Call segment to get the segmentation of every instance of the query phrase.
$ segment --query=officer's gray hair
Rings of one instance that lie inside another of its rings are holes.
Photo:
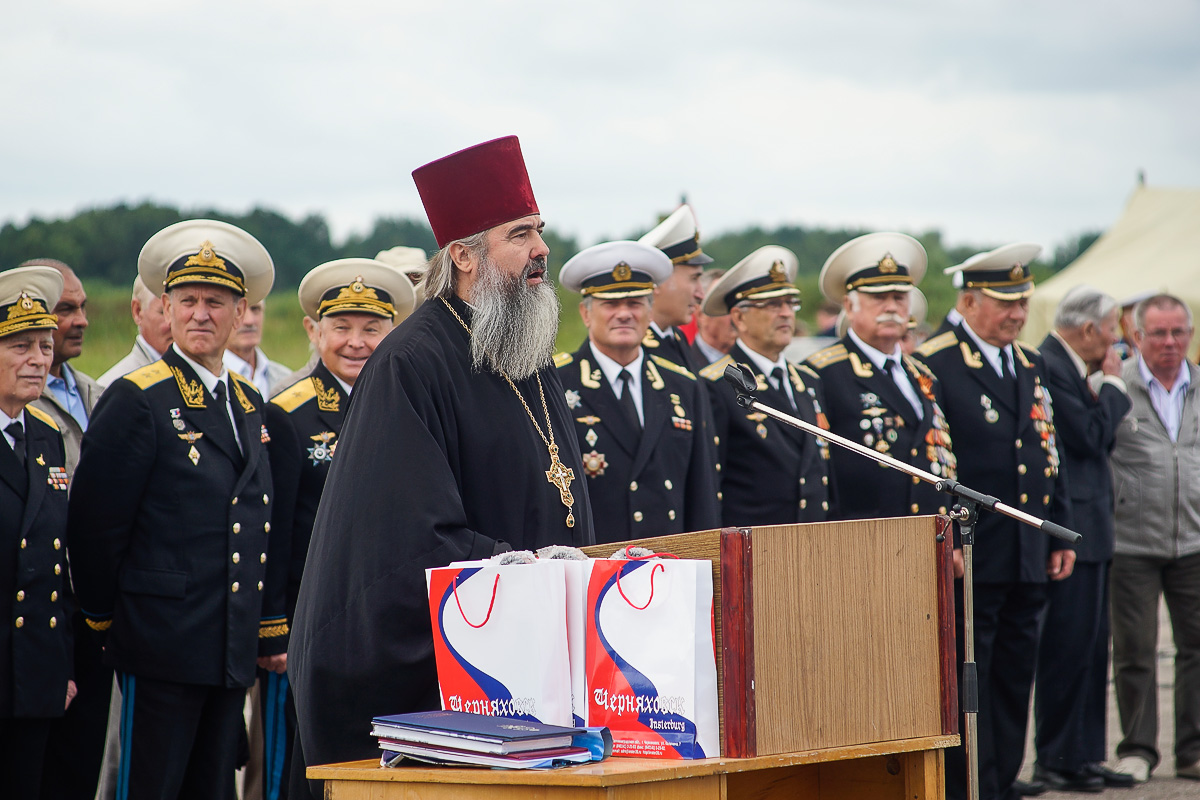
[[[1059,303],[1055,314],[1054,328],[1064,330],[1078,330],[1091,323],[1099,327],[1103,322],[1118,306],[1118,301],[1111,296],[1091,286],[1081,285],[1070,290]]]
[[[1145,333],[1145,319],[1147,311],[1151,308],[1167,310],[1174,308],[1181,308],[1185,311],[1189,330],[1193,327],[1193,315],[1191,310],[1185,302],[1178,297],[1165,293],[1161,293],[1152,296],[1138,303],[1134,311],[1134,316],[1136,328],[1139,332]]]
[[[457,284],[458,276],[453,259],[450,254],[451,245],[459,244],[465,247],[480,259],[486,256],[488,252],[486,236],[487,230],[450,243],[440,249],[430,258],[428,269],[417,287],[422,292],[425,299],[450,298],[454,295]]]
[[[147,307],[159,295],[155,295],[144,283],[139,275],[134,279],[131,299],[140,302],[143,307]]]
[[[858,290],[849,290],[846,296],[850,301],[851,311],[856,312],[860,310],[861,302]]]

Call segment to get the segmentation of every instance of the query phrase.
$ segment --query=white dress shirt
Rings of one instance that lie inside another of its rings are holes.
[[[1008,362],[1015,371],[1015,362],[1011,344],[1001,348],[983,341],[971,328],[964,319],[961,326],[975,342],[983,356],[992,367],[996,374],[1002,378],[1006,377],[1001,352],[1007,353]],[[1016,377],[1013,371],[1007,377]]]
[[[206,368],[183,353],[176,344],[172,344],[173,351],[192,367],[212,399],[216,399],[215,389],[218,383],[224,384],[226,397],[225,404],[225,411],[228,418],[240,451],[244,454],[244,450],[230,404],[233,400],[232,391],[228,370],[223,368],[220,375],[216,375]]]
[[[1190,383],[1190,372],[1186,362],[1181,364],[1179,374],[1173,387],[1165,387],[1152,373],[1139,352],[1137,357],[1139,371],[1148,388],[1149,395],[1156,412],[1166,428],[1172,441],[1177,441],[1181,423],[1187,391]]]
[[[737,342],[750,358],[758,371],[765,375],[771,386],[777,389],[782,388],[788,397],[792,407],[796,409],[796,403],[790,379],[788,381],[789,371],[787,362],[782,353],[774,363],[766,357],[750,348],[745,341]],[[772,373],[777,368],[782,368],[784,378],[781,388]]]
[[[634,361],[624,367],[603,353],[593,343],[592,350],[596,358],[597,364],[605,376],[619,400],[624,386],[618,377],[622,369],[627,370],[631,377],[628,385],[640,420],[644,427],[644,417],[642,391],[642,364],[644,360],[644,350],[639,347],[637,356]]]
[[[923,407],[920,399],[911,384],[909,377],[903,367],[902,357],[903,353],[898,342],[892,354],[886,354],[866,343],[851,328],[847,330],[851,339],[863,352],[877,369],[891,375],[901,392],[913,408],[918,419],[923,419]],[[890,360],[893,366],[885,366],[885,362]]]

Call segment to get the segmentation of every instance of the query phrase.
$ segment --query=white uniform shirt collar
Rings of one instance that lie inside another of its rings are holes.
[[[352,386],[344,381],[338,376],[330,371],[330,373],[335,379],[345,392],[348,397],[352,391]]]
[[[1014,377],[1014,375],[1005,375],[1001,352],[1006,351],[1015,371],[1015,362],[1011,344],[1001,348],[983,341],[971,328],[964,318],[961,324],[963,329],[977,345],[980,351],[992,366],[997,375],[1007,377]]]
[[[890,354],[886,354],[863,341],[851,327],[847,331],[849,336],[854,343],[869,359],[877,369],[884,369],[884,362],[888,359],[894,359],[896,363],[902,364],[902,351],[898,342],[895,346],[894,352]]]
[[[0,410],[0,433],[2,433],[4,439],[10,448],[14,448],[14,440],[4,431],[12,422],[19,422],[25,430],[28,438],[28,427],[25,422],[23,407],[19,412],[17,417],[9,417],[4,411]]]
[[[161,359],[163,354],[159,352],[149,344],[147,340],[139,333],[136,337],[136,343],[143,349],[146,354],[150,356],[152,362]]]
[[[172,343],[172,350],[194,370],[210,396],[215,397],[215,390],[218,383],[226,383],[226,396],[229,397],[228,370],[223,367],[219,375],[215,374],[183,353],[177,344]]]
[[[674,329],[669,326],[665,330],[657,325],[654,321],[650,322],[651,327],[658,336],[663,339],[674,339],[675,337]]]
[[[782,388],[794,404],[795,400],[790,380],[788,380],[789,370],[788,363],[781,353],[777,360],[773,362],[766,357],[752,349],[746,342],[739,339],[738,343],[751,360],[756,369],[761,372],[773,386],[774,379],[772,374],[776,368],[782,368],[784,377],[783,384]]]
[[[639,417],[644,425],[644,414],[642,404],[642,366],[645,356],[644,349],[639,347],[637,357],[628,365],[622,366],[600,351],[593,343],[591,348],[599,367],[608,381],[615,395],[620,396],[621,384],[619,378],[621,370],[628,370],[631,376],[629,386]]]
[[[708,363],[712,363],[722,358],[725,354],[708,343],[698,331],[694,341],[698,348],[708,361]]]
[[[923,419],[923,406],[913,387],[903,366],[903,353],[897,341],[892,354],[886,354],[863,341],[851,327],[848,331],[849,336],[854,343],[868,358],[877,369],[888,374],[896,383],[901,392],[912,407],[918,419]],[[889,360],[899,366],[899,378],[893,369],[884,363]]]

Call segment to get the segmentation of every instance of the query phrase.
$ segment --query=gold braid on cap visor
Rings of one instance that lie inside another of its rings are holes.
[[[335,297],[322,301],[318,307],[318,318],[332,314],[356,312],[371,314],[394,319],[396,314],[394,305],[379,298],[376,290],[365,286],[359,276],[352,283],[340,289]]]
[[[50,329],[57,329],[58,319],[56,315],[47,312],[43,302],[23,291],[14,303],[8,306],[3,318],[0,322],[0,338],[27,330]],[[4,309],[0,305],[0,312]]]
[[[178,284],[191,283],[208,283],[226,287],[243,296],[246,292],[244,281],[239,268],[232,264],[235,271],[231,272],[225,261],[216,254],[214,245],[206,239],[197,253],[189,255],[180,267],[169,266],[163,290],[167,290]]]

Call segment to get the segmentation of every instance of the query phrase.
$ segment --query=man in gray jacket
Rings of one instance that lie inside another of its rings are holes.
[[[1192,313],[1180,299],[1160,293],[1145,300],[1135,309],[1135,340],[1140,353],[1126,362],[1122,372],[1133,406],[1119,426],[1110,461],[1114,475],[1116,544],[1110,579],[1115,685],[1123,737],[1117,748],[1118,770],[1143,783],[1159,762],[1156,659],[1159,597],[1165,596],[1177,651],[1175,685],[1175,772],[1178,777],[1200,779],[1200,404],[1200,370],[1184,359],[1193,334]]]

